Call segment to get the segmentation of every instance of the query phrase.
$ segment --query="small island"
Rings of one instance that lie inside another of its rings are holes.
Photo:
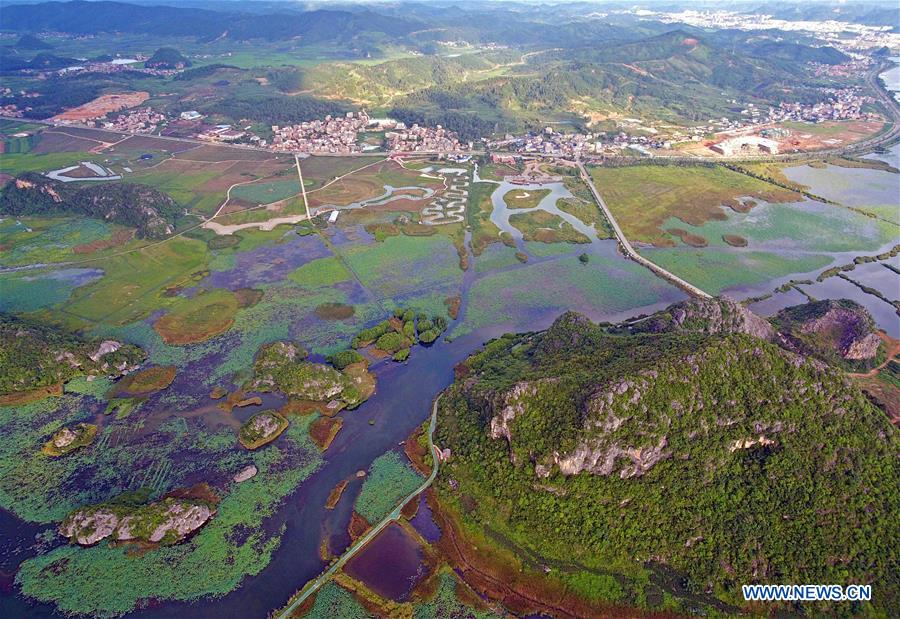
[[[254,415],[245,423],[241,427],[239,431],[239,441],[246,449],[253,450],[263,446],[273,441],[288,427],[289,423],[285,417],[273,410],[267,410]]]
[[[97,426],[89,423],[79,423],[71,427],[64,427],[57,431],[49,441],[43,446],[41,451],[46,455],[52,457],[60,457],[68,454],[80,448],[91,444],[95,439],[98,432]]]
[[[214,505],[205,501],[170,497],[152,503],[133,505],[127,497],[119,497],[123,500],[79,508],[72,512],[59,526],[59,533],[80,546],[92,546],[107,538],[120,542],[141,542],[163,546],[176,544],[197,530],[212,518],[215,513]]]

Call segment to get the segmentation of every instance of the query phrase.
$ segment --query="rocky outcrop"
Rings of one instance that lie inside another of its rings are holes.
[[[253,450],[273,441],[288,427],[288,420],[276,411],[266,410],[255,415],[242,425],[239,431],[239,441],[245,448]]]
[[[178,543],[200,528],[214,516],[215,510],[210,503],[169,497],[153,503],[136,507],[111,503],[77,509],[59,525],[59,533],[82,546],[92,546],[107,538],[117,541],[137,541],[166,545]]]
[[[145,355],[143,351],[135,346],[112,341],[87,340],[57,328],[0,313],[0,357],[3,361],[3,370],[0,374],[0,395],[32,390],[50,385],[61,384],[76,376],[116,378],[137,368]]]
[[[739,303],[726,297],[709,299],[691,299],[672,305],[664,311],[654,315],[634,327],[636,331],[645,331],[653,333],[674,332],[694,332],[708,334],[744,333],[765,340],[771,340],[774,336],[774,330],[771,324]]]
[[[867,310],[855,302],[843,299],[819,301],[786,308],[778,313],[773,320],[783,338],[784,345],[792,350],[830,362],[841,364],[852,370],[866,369],[873,366],[881,345],[881,339],[875,331],[875,324]]]
[[[257,475],[258,471],[257,467],[254,465],[249,465],[237,473],[233,476],[233,480],[237,483],[241,483],[250,479]]]
[[[105,355],[116,352],[123,344],[113,340],[104,340],[95,352],[88,357],[93,361],[97,362]]]
[[[81,546],[91,546],[108,537],[115,531],[119,524],[120,519],[118,514],[109,509],[101,508],[78,510],[69,516],[59,527],[59,533],[65,537],[72,539]]]
[[[198,529],[209,520],[212,515],[212,511],[209,506],[202,504],[190,504],[182,502],[174,502],[165,512],[165,520],[154,528],[149,537],[149,541],[155,543],[160,542],[166,539],[180,540]]]

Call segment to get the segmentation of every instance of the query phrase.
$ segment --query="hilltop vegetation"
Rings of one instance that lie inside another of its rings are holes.
[[[143,351],[135,346],[112,341],[84,340],[64,331],[0,313],[0,367],[4,368],[0,374],[0,395],[29,391],[61,384],[76,376],[115,376],[141,362],[144,357]]]
[[[138,237],[153,238],[162,238],[172,233],[180,213],[178,204],[168,195],[152,187],[133,183],[98,183],[77,187],[47,178],[40,174],[27,172],[9,181],[0,196],[0,214],[18,216],[29,215],[42,216],[56,214],[81,214],[136,228]]]
[[[190,67],[192,63],[176,49],[168,47],[163,47],[156,50],[152,56],[145,62],[145,66],[152,68],[163,69],[177,69]]]
[[[897,531],[892,516],[900,508],[895,455],[900,447],[896,431],[876,408],[836,370],[752,335],[754,322],[733,314],[731,305],[697,301],[674,309],[649,332],[628,336],[625,328],[604,329],[575,314],[562,315],[547,332],[501,336],[457,367],[457,379],[442,398],[436,442],[453,453],[437,486],[442,499],[461,513],[469,526],[498,532],[543,564],[561,562],[576,572],[553,570],[547,578],[574,582],[579,573],[591,582],[590,569],[616,567],[617,587],[588,587],[584,593],[597,601],[645,605],[642,570],[649,561],[685,575],[690,592],[709,591],[729,604],[742,605],[739,585],[754,582],[878,582],[880,593],[873,605],[883,610],[897,606],[900,594],[892,543]],[[816,612],[836,611],[817,604]]]

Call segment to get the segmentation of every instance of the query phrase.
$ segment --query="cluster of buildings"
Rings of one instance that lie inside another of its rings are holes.
[[[891,24],[879,25],[864,24],[837,20],[797,20],[781,19],[756,11],[743,12],[723,10],[687,10],[680,12],[656,12],[644,9],[639,9],[632,12],[642,17],[657,19],[666,23],[687,24],[703,28],[724,29],[735,29],[747,31],[760,30],[776,30],[811,33],[831,44],[839,46],[846,44],[857,49],[863,49],[886,46],[895,49],[900,43],[900,33],[895,32]]]
[[[434,127],[426,127],[415,124],[408,128],[402,128],[399,122],[395,131],[385,131],[385,139],[388,150],[400,152],[453,152],[471,149],[472,143],[462,144],[455,133],[438,125]]]
[[[94,126],[105,129],[124,132],[146,134],[155,132],[161,125],[167,123],[167,118],[164,114],[154,110],[150,106],[142,108],[136,109],[126,111],[108,120],[98,120],[94,121]]]
[[[370,118],[365,111],[347,112],[345,116],[326,116],[324,120],[315,120],[287,126],[272,125],[273,135],[271,149],[281,151],[296,151],[312,153],[327,153],[346,154],[360,152],[363,148],[358,141],[359,133],[365,131],[370,124]]]
[[[92,61],[51,71],[35,71],[40,75],[75,75],[87,73],[112,74],[124,72],[134,72],[152,76],[169,77],[181,71],[177,69],[167,69],[142,66],[134,66],[147,60],[146,56],[138,54],[133,58],[115,58],[109,61]]]
[[[204,127],[203,131],[197,135],[197,139],[213,142],[217,142],[234,143],[242,140],[249,135],[246,130],[236,129],[229,124],[222,124],[209,127],[209,128]]]
[[[863,112],[863,106],[873,101],[872,97],[860,95],[858,89],[854,88],[828,89],[826,100],[812,105],[797,103],[781,103],[779,107],[770,109],[768,122],[773,122],[789,120],[795,121],[820,122],[830,120],[846,120],[873,119],[878,116],[870,112]]]
[[[560,133],[547,126],[541,133],[530,133],[523,136],[515,136],[508,134],[501,140],[487,141],[487,147],[493,150],[499,149],[514,152],[522,155],[533,154],[549,155],[561,157],[573,157],[582,155],[608,153],[612,154],[629,148],[643,154],[649,154],[649,148],[660,149],[671,149],[671,142],[660,137],[640,135],[632,135],[622,132],[610,135],[605,132],[591,133]]]

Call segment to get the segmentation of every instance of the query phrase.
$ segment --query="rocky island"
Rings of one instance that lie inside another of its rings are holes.
[[[79,423],[71,427],[64,427],[57,431],[47,443],[43,446],[41,451],[46,455],[53,457],[57,457],[65,455],[85,446],[89,445],[95,440],[98,430],[97,425],[86,423]]]
[[[241,427],[239,431],[239,441],[246,449],[253,450],[263,446],[273,441],[288,427],[289,423],[287,419],[276,411],[269,410],[258,413],[250,418]]]
[[[92,546],[105,539],[120,542],[142,542],[164,546],[178,543],[204,525],[215,513],[214,505],[201,501],[168,497],[156,502],[135,506],[122,502],[112,502],[81,508],[71,513],[59,526],[59,533],[82,546]]]

